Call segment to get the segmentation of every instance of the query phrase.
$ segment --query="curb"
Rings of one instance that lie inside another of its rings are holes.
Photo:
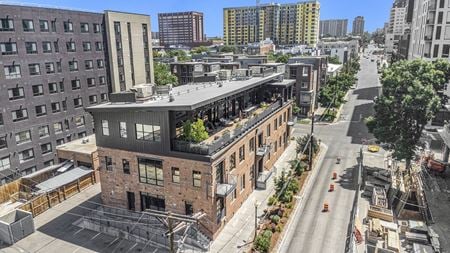
[[[306,180],[305,187],[302,188],[298,197],[298,200],[289,218],[283,231],[279,237],[283,239],[278,241],[276,245],[273,249],[274,252],[285,252],[285,249],[282,248],[289,236],[285,235],[292,229],[292,224],[296,223],[300,217],[296,214],[301,214],[301,210],[304,206],[304,202],[303,200],[305,195],[309,194],[313,186],[312,182],[315,182],[318,174],[319,168],[322,163],[325,157],[325,155],[329,147],[321,142],[321,148],[317,159],[313,166],[314,170],[310,170],[314,172],[314,173],[309,174]]]

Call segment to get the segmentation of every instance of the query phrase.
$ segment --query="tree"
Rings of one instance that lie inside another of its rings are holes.
[[[219,49],[220,52],[225,53],[235,53],[237,51],[236,47],[227,45],[223,46]]]
[[[178,84],[178,80],[176,76],[171,73],[167,64],[166,64],[155,62],[154,66],[154,70],[155,84],[158,85],[163,85],[172,84],[173,86],[177,86]]]
[[[430,121],[441,106],[441,101],[435,89],[441,87],[448,82],[448,77],[449,63],[438,61],[433,63],[420,60],[412,61],[400,61],[392,65],[383,72],[381,80],[382,84],[382,93],[375,101],[374,109],[376,113],[365,120],[369,130],[379,141],[387,144],[389,149],[393,150],[393,155],[396,159],[401,160],[405,159],[407,169],[409,169],[417,147],[420,145],[420,139],[425,125]]]
[[[191,50],[191,53],[195,54],[199,54],[206,53],[209,51],[208,47],[204,46],[198,46],[200,47],[196,47]]]
[[[332,64],[342,64],[340,61],[338,56],[336,55],[337,56],[332,56],[328,58],[328,62]]]
[[[174,57],[176,56],[179,61],[189,61],[191,59],[184,50],[169,50],[167,53],[168,56],[170,57]]]
[[[297,154],[301,154],[304,150],[306,152],[302,153],[308,157],[309,157],[309,141],[312,135],[308,134],[306,135],[305,135],[296,139],[297,144],[296,149]],[[318,138],[313,138],[313,154],[315,154],[318,150],[319,149],[319,145],[317,139]]]
[[[287,64],[290,57],[290,55],[286,54],[283,54],[276,56],[276,60],[274,60],[278,63],[283,63]]]
[[[203,120],[199,119],[195,120],[197,121],[191,122],[190,120],[186,121],[183,125],[183,136],[185,140],[190,142],[199,143],[205,140],[209,137],[209,135],[205,128]]]

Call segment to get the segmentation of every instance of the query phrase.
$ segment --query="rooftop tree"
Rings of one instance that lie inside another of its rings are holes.
[[[387,144],[388,148],[393,151],[393,155],[397,160],[406,160],[406,167],[409,169],[416,150],[420,144],[420,139],[425,126],[442,106],[437,91],[442,89],[448,81],[448,71],[450,67],[449,63],[444,61],[428,62],[421,60],[416,60],[412,61],[401,61],[394,64],[388,68],[383,72],[381,80],[382,86],[382,93],[375,101],[374,109],[376,114],[366,119],[366,123],[369,130],[380,141]]]
[[[178,80],[176,76],[171,73],[167,64],[155,62],[154,67],[154,71],[155,81],[156,85],[163,85],[172,84],[173,86],[177,86],[178,84]]]

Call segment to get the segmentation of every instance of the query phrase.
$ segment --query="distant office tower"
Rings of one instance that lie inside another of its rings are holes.
[[[362,36],[364,33],[364,27],[365,23],[364,18],[363,16],[358,16],[354,19],[353,23],[352,32],[353,35],[357,35]]]
[[[108,35],[109,63],[111,73],[112,91],[116,92],[128,90],[136,85],[154,82],[153,71],[153,66],[151,40],[150,17],[147,15],[131,14],[120,12],[106,11],[105,15],[106,29]]]
[[[332,36],[333,37],[343,37],[347,35],[347,31],[348,21],[347,19],[336,19],[332,20],[321,20],[320,23],[320,30],[319,28],[320,33],[320,37]]]
[[[319,35],[319,19],[320,5],[318,1],[309,1],[290,4],[277,4],[273,3],[256,6],[224,8],[224,42],[228,45],[245,45],[249,43],[258,42],[268,38],[278,45],[288,45],[303,44],[314,45],[317,43]]]
[[[108,91],[119,91],[120,77],[127,84],[123,87],[130,87],[135,83],[152,81],[151,58],[152,47],[145,46],[144,26],[150,31],[150,17],[146,15],[123,13],[106,12],[106,24],[104,13],[100,13],[13,5],[0,5],[0,80],[1,86],[0,93],[0,184],[1,184],[51,165],[55,162],[56,146],[93,133],[92,117],[84,109],[90,106],[108,101]],[[119,40],[117,34],[111,34],[110,29],[119,18],[123,33]],[[143,78],[148,69],[149,79]],[[149,60],[149,68],[145,65]]]
[[[391,8],[390,15],[389,23],[386,35],[385,36],[385,49],[388,54],[397,52],[398,46],[399,41],[405,32],[405,30],[409,28],[406,21],[407,9],[408,0],[395,0]]]
[[[179,45],[183,45],[194,46],[205,42],[203,18],[203,13],[199,12],[194,12],[192,11],[190,12],[162,13],[158,14],[160,44],[163,46]]]

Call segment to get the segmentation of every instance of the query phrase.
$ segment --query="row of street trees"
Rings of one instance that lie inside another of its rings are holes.
[[[450,63],[445,60],[438,60],[433,62],[429,62],[422,60],[416,60],[412,61],[402,61],[395,63],[383,71],[381,79],[382,87],[382,93],[375,101],[374,108],[375,112],[373,116],[366,118],[366,124],[370,132],[373,133],[377,140],[387,145],[389,149],[393,151],[393,157],[399,160],[405,160],[407,169],[409,169],[417,148],[422,145],[420,139],[426,124],[432,119],[442,106],[447,97],[440,92],[445,89],[450,77]]]

